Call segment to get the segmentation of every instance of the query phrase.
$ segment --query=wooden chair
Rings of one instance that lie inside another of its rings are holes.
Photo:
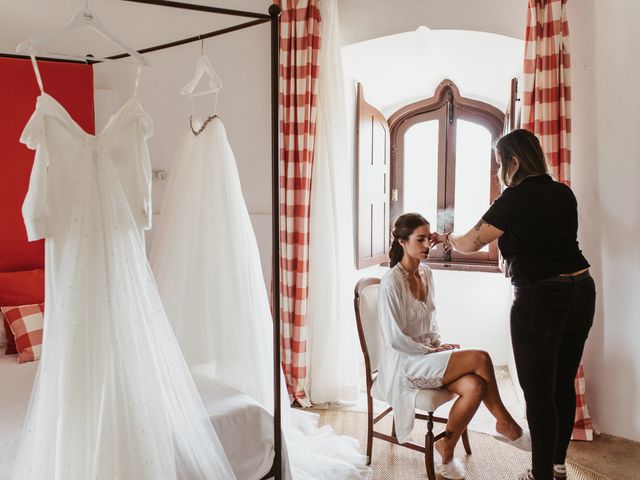
[[[386,416],[392,412],[392,407],[388,408],[374,418],[373,405],[373,399],[371,393],[373,383],[377,374],[383,351],[383,342],[378,322],[378,293],[380,278],[364,278],[357,282],[354,292],[354,305],[358,334],[365,363],[367,394],[368,427],[367,434],[367,451],[368,463],[371,464],[373,437],[420,452],[424,454],[426,471],[429,480],[435,480],[434,461],[434,442],[445,436],[444,432],[434,436],[433,427],[434,422],[446,424],[449,419],[433,416],[436,409],[445,403],[456,398],[455,394],[445,389],[421,389],[416,396],[416,409],[427,413],[415,413],[415,419],[426,420],[428,431],[425,437],[425,444],[421,445],[410,442],[400,444],[397,439],[394,425],[390,435],[374,430],[374,425]],[[471,455],[471,450],[467,431],[465,428],[462,439],[466,453]]]

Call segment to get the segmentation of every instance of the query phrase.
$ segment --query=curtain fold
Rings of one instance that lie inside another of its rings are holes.
[[[309,259],[309,234],[311,183],[316,133],[320,37],[320,13],[317,0],[279,0],[282,11],[280,22],[280,181],[280,206],[281,332],[282,363],[290,399],[305,407],[311,405],[305,386],[307,374],[307,314]]]
[[[570,185],[571,147],[571,100],[569,30],[566,9],[567,0],[529,0],[525,38],[524,82],[521,126],[535,133],[540,140],[552,173],[558,181]],[[593,440],[593,427],[586,403],[584,369],[581,363],[575,381],[577,408],[572,438],[579,440]]]
[[[320,69],[316,145],[311,196],[308,323],[308,372],[306,389],[313,404],[353,402],[358,400],[358,339],[353,315],[352,295],[354,272],[352,192],[352,170],[347,132],[347,121],[341,51],[337,0],[320,0],[322,42],[319,60]]]

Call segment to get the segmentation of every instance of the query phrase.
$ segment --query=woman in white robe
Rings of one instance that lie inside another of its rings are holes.
[[[416,395],[421,388],[446,388],[459,396],[451,409],[445,437],[436,443],[435,447],[443,460],[435,469],[447,479],[464,479],[464,467],[453,455],[455,445],[482,401],[496,419],[496,429],[505,441],[521,449],[530,450],[529,434],[522,429],[505,408],[499,394],[491,358],[488,353],[480,350],[460,350],[460,345],[442,342],[435,317],[433,278],[430,268],[421,261],[428,259],[430,228],[428,221],[415,212],[399,216],[394,225],[392,246],[389,254],[391,268],[382,279],[379,292],[379,320],[384,342],[384,352],[379,372],[373,387],[373,396],[390,404],[393,409],[397,437],[401,444],[408,441],[413,427]]]

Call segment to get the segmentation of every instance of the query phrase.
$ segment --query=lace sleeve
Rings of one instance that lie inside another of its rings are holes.
[[[438,327],[437,322],[434,315],[434,317],[432,321],[432,331],[430,334],[430,342],[431,346],[436,348],[442,345],[441,336]]]

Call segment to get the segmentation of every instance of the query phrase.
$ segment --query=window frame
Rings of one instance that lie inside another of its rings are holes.
[[[458,89],[452,81],[444,80],[436,89],[432,97],[404,106],[391,115],[388,120],[390,135],[390,215],[392,220],[403,213],[404,133],[415,124],[428,120],[435,119],[439,120],[438,179],[437,206],[438,210],[453,209],[455,204],[455,173],[456,119],[471,121],[488,129],[493,143],[501,136],[504,130],[505,114],[490,104],[461,96]],[[427,263],[434,269],[494,272],[500,272],[497,242],[489,244],[489,252],[477,252],[467,255],[453,251],[450,259],[445,259],[441,248],[434,249]],[[497,177],[498,166],[492,148],[490,159],[490,204],[500,195],[500,186]],[[452,231],[454,219],[449,220],[436,219],[435,226],[432,222],[431,229],[442,232]]]

